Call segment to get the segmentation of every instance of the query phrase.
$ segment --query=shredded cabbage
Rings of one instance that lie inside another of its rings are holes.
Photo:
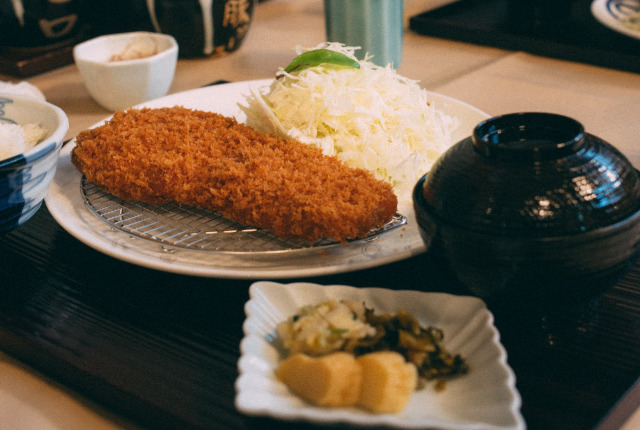
[[[294,74],[280,71],[270,87],[252,91],[246,98],[247,106],[239,105],[247,117],[247,124],[260,131],[295,139],[322,149],[323,153],[336,156],[350,166],[368,169],[377,177],[391,183],[401,206],[411,204],[412,189],[419,178],[430,169],[435,160],[452,144],[451,133],[457,125],[457,119],[444,114],[429,103],[427,92],[414,81],[401,76],[389,66],[381,67],[369,62],[369,57],[359,62],[360,69],[336,69],[328,67],[312,67]],[[335,43],[325,43],[311,49],[325,48],[341,52],[355,59],[354,48]]]

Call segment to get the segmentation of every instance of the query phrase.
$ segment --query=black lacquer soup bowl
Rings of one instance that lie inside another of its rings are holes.
[[[584,299],[610,286],[628,270],[640,253],[640,174],[615,147],[586,132],[579,122],[564,116],[545,113],[518,113],[491,118],[477,125],[472,135],[451,147],[418,182],[413,193],[414,205],[421,234],[431,258],[439,260],[448,271],[474,294],[487,299],[511,299],[522,302],[550,304]]]

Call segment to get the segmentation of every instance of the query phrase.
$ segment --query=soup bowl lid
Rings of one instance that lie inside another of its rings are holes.
[[[640,211],[640,175],[625,156],[610,144],[595,136],[586,133],[579,122],[565,116],[547,113],[527,112],[494,117],[482,122],[475,127],[471,136],[457,143],[438,159],[431,170],[418,184],[414,194],[416,210],[423,212],[436,221],[475,231],[511,236],[548,237],[582,233],[615,224]]]

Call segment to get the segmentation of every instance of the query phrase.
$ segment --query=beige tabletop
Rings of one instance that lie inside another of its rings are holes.
[[[640,167],[640,75],[581,64],[540,57],[528,54],[422,36],[407,30],[404,37],[403,60],[398,72],[412,79],[418,80],[424,88],[462,100],[492,115],[524,111],[546,111],[570,116],[581,122],[587,131],[615,145],[629,158],[636,167]],[[270,78],[278,68],[287,64],[295,54],[296,45],[313,46],[325,40],[323,0],[271,0],[257,5],[253,24],[241,49],[227,56],[179,61],[170,93],[193,89],[218,80],[234,81]],[[0,353],[0,429],[114,429],[134,427],[12,359]],[[62,108],[70,118],[69,138],[111,114],[91,99],[75,66],[71,65],[26,79],[43,92],[48,101]],[[441,0],[405,0],[405,16],[409,17],[445,2]],[[640,428],[640,414],[636,413],[633,421],[629,421],[625,428]],[[0,80],[16,82],[14,77],[0,75]]]

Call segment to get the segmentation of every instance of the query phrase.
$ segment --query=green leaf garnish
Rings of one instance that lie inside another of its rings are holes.
[[[285,72],[290,73],[299,72],[308,68],[321,66],[335,68],[350,68],[359,69],[360,65],[358,61],[353,59],[342,53],[326,49],[317,49],[301,54],[293,59],[291,63],[284,69]]]

